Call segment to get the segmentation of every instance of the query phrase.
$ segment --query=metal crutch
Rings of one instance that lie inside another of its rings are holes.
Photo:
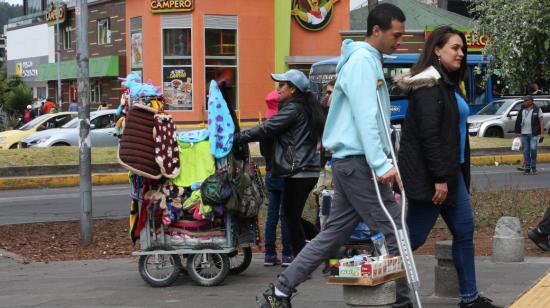
[[[418,308],[422,307],[419,294],[420,283],[410,244],[409,238],[407,233],[405,217],[406,213],[406,197],[404,188],[400,187],[401,195],[401,201],[402,209],[401,216],[402,228],[399,230],[391,215],[385,206],[380,191],[376,175],[373,169],[371,170],[379,203],[391,223],[394,230],[399,250],[402,257],[408,283],[410,285],[414,292]],[[397,157],[391,143],[391,137],[389,128],[380,97],[379,90],[383,83],[382,79],[377,81],[376,94],[378,106],[383,122],[385,134],[390,146],[391,157],[393,162],[399,179],[401,179],[401,175],[397,163]]]

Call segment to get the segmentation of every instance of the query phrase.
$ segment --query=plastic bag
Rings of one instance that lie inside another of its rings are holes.
[[[514,151],[519,151],[521,146],[521,141],[520,137],[515,137],[513,140],[511,150]]]

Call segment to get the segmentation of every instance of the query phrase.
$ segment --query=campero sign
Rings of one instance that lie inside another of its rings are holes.
[[[58,6],[51,5],[46,12],[46,20],[48,25],[51,26],[55,25],[59,23],[60,24],[64,22],[66,17],[66,8],[65,4],[62,4]]]
[[[192,11],[194,8],[194,0],[151,0],[150,4],[151,12],[154,13],[162,13],[179,12],[183,12]]]

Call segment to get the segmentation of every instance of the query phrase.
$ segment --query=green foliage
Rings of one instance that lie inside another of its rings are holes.
[[[488,42],[483,52],[494,56],[497,60],[491,62],[490,68],[500,70],[507,83],[516,91],[523,93],[528,86],[539,79],[550,79],[550,0],[478,0],[473,2],[471,10],[476,22],[476,32],[489,34],[491,38]]]
[[[4,110],[11,114],[21,113],[25,108],[32,100],[32,92],[27,86],[22,83],[20,83],[9,91],[6,96],[5,101]]]

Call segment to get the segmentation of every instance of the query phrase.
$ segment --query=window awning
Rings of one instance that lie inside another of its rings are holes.
[[[110,55],[112,56],[94,57],[89,59],[89,77],[104,77],[106,76],[119,77],[119,59],[118,55]],[[41,64],[38,69],[38,75],[37,80],[42,81],[57,80],[57,63],[49,63],[47,64]],[[60,79],[75,79],[78,77],[76,60],[70,60],[60,62]]]

